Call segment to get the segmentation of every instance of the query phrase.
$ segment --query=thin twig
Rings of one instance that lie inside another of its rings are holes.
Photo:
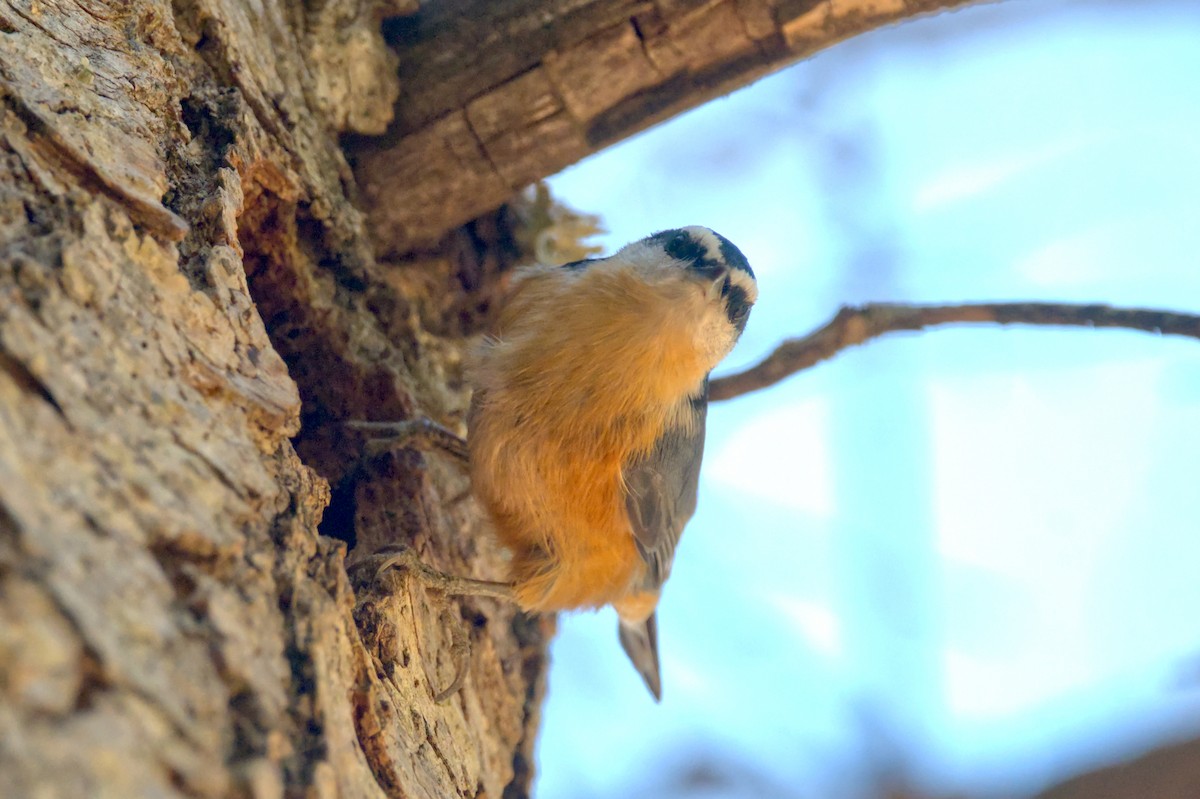
[[[984,303],[952,306],[877,304],[844,307],[825,326],[806,336],[785,341],[760,363],[741,372],[714,380],[710,386],[710,400],[728,399],[771,386],[796,373],[832,357],[843,350],[888,333],[903,331],[917,331],[944,324],[971,323],[1125,328],[1158,334],[1200,338],[1200,316],[1156,310],[1114,308],[1106,305],[1082,305],[1047,303]]]

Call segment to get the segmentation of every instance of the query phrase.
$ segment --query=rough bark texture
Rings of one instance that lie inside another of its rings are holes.
[[[383,137],[356,144],[355,171],[381,254],[390,255],[432,245],[447,230],[497,206],[517,189],[553,173],[599,149],[849,37],[893,21],[965,4],[969,0],[576,0],[439,0],[412,17],[389,24],[389,38],[399,46],[401,89],[394,122]]]
[[[453,280],[481,260],[428,258],[419,281],[376,273],[361,217],[347,198],[353,181],[336,141],[336,129],[380,130],[396,96],[395,57],[378,34],[385,7],[364,2],[322,2],[6,0],[0,3],[0,544],[0,794],[7,796],[520,796],[527,793],[549,622],[516,616],[512,608],[482,601],[447,607],[395,577],[354,590],[343,562],[347,544],[316,530],[330,495],[327,480],[350,474],[359,443],[342,434],[340,419],[422,413],[454,423],[468,400],[457,376],[461,340],[435,337]],[[502,564],[469,503],[451,504],[466,478],[412,453],[382,457],[353,472],[360,497],[337,506],[346,539],[357,507],[359,531],[411,544],[443,568],[497,574]],[[474,642],[465,689],[441,707],[430,698],[454,676],[450,639],[460,630]],[[424,327],[418,303],[440,321]]]
[[[0,795],[7,797],[526,797],[552,623],[487,599],[445,603],[399,574],[375,579],[371,555],[388,544],[407,543],[435,568],[496,578],[504,567],[455,466],[408,449],[364,461],[343,420],[428,417],[460,429],[468,398],[461,376],[465,334],[479,329],[544,207],[496,209],[515,187],[682,108],[880,21],[956,2],[506,2],[432,4],[413,20],[391,21],[392,47],[378,34],[383,21],[418,11],[414,0],[0,0]],[[456,641],[472,642],[465,687],[442,706],[430,697],[454,678]],[[406,253],[414,241],[433,247],[381,268],[375,252]],[[365,183],[378,242],[358,209],[356,181]],[[361,153],[357,178],[342,155],[340,133]],[[362,138],[388,130],[379,147]]]

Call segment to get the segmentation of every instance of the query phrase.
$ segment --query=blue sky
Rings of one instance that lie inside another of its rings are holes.
[[[612,611],[561,617],[539,750],[540,799],[656,796],[870,796],[880,773],[898,767],[931,793],[960,789],[981,796],[1031,790],[1082,767],[1195,731],[1200,701],[1197,454],[1200,450],[1200,344],[1129,332],[975,327],[894,336],[851,352],[764,392],[712,407],[699,511],[686,532],[659,612],[665,700],[655,706],[617,645]],[[862,36],[586,160],[550,181],[556,197],[605,219],[608,250],[659,229],[704,223],[739,244],[759,275],[761,299],[727,369],[754,362],[783,338],[809,332],[847,302],[1090,301],[1200,312],[1200,10],[1186,2],[1030,2],[1006,0]]]

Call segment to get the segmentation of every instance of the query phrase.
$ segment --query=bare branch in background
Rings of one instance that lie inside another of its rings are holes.
[[[725,400],[771,386],[794,374],[830,358],[843,350],[889,333],[920,330],[945,324],[1011,324],[1103,328],[1122,328],[1158,334],[1200,338],[1200,316],[1159,310],[1117,308],[1098,304],[1082,305],[1047,303],[987,303],[950,306],[881,304],[842,308],[825,326],[806,336],[785,341],[760,363],[739,373],[714,380],[710,387],[710,400]]]

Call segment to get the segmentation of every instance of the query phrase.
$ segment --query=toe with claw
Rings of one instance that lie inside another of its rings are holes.
[[[446,619],[451,638],[451,653],[455,666],[455,676],[447,687],[435,693],[434,700],[439,704],[444,703],[460,690],[465,679],[471,648],[469,635],[463,623],[454,623],[447,600],[448,596],[482,596],[512,601],[514,597],[512,584],[504,582],[487,581],[449,575],[434,569],[419,559],[410,547],[399,547],[382,555],[374,571],[374,580],[382,584],[385,573],[396,570],[415,577],[425,586],[441,596],[440,617]]]
[[[348,428],[374,434],[367,439],[365,449],[370,454],[378,454],[400,448],[411,447],[426,451],[436,450],[443,452],[464,464],[468,462],[468,445],[464,439],[446,428],[424,417],[395,422],[378,422],[354,420],[345,423]]]

